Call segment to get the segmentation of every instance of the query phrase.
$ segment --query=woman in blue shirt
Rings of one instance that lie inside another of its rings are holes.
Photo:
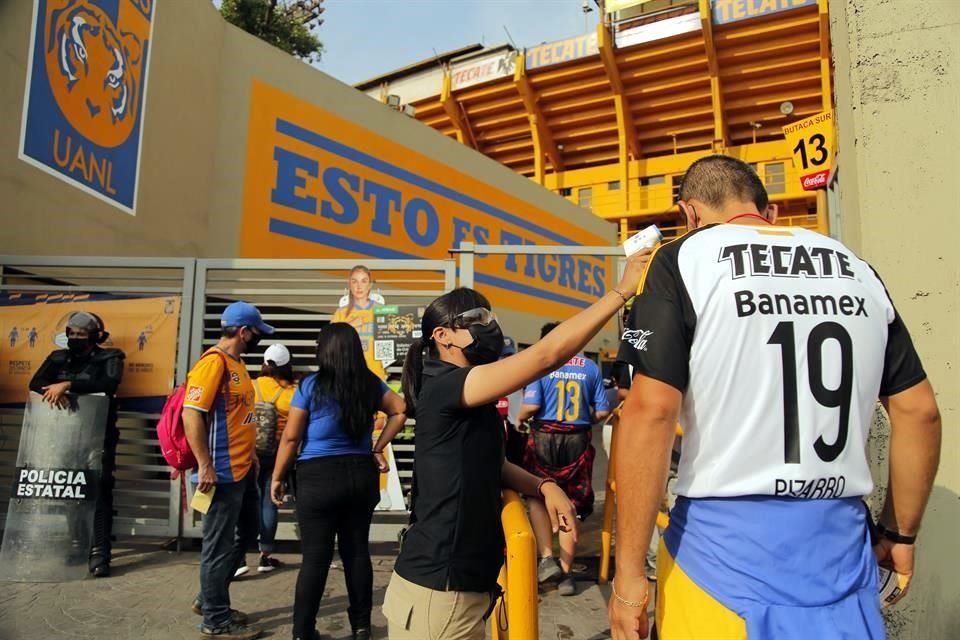
[[[406,422],[404,400],[367,368],[360,339],[355,329],[348,324],[332,323],[322,330],[317,341],[317,372],[306,376],[297,387],[279,448],[271,486],[273,502],[280,504],[284,496],[283,480],[296,458],[296,517],[300,528],[303,559],[296,587],[293,620],[294,640],[313,640],[316,636],[316,618],[333,554],[335,538],[339,540],[339,552],[343,562],[350,603],[348,610],[354,640],[370,639],[373,577],[368,541],[373,511],[380,499],[379,474],[389,470],[382,451]],[[388,415],[387,423],[376,444],[371,444],[374,419],[377,410]]]

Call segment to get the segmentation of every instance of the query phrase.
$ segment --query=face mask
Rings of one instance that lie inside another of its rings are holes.
[[[76,355],[84,354],[88,348],[90,344],[89,340],[85,338],[67,338],[67,347],[71,354]]]
[[[262,336],[251,332],[252,339],[246,342],[246,346],[245,353],[249,353],[259,345]]]
[[[486,325],[474,324],[468,327],[468,331],[473,338],[473,342],[462,350],[469,363],[473,365],[480,365],[487,364],[497,361],[503,349],[504,342],[502,330],[495,320]]]

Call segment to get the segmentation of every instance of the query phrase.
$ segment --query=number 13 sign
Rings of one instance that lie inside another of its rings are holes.
[[[784,134],[793,152],[794,164],[800,171],[800,180],[804,190],[814,190],[826,187],[828,178],[834,159],[834,122],[833,111],[827,111],[782,127]]]

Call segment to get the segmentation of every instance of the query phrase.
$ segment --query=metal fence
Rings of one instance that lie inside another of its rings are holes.
[[[328,259],[306,260],[270,260],[197,260],[196,269],[195,304],[191,321],[190,362],[194,361],[219,338],[219,316],[227,305],[237,300],[244,300],[256,305],[261,311],[266,322],[276,327],[278,337],[263,339],[256,353],[246,354],[244,359],[252,375],[258,372],[262,361],[262,353],[270,344],[282,343],[290,350],[296,372],[305,373],[312,371],[315,363],[314,351],[317,333],[332,317],[346,291],[345,284],[356,260]],[[362,263],[375,275],[374,292],[381,294],[388,304],[424,305],[456,285],[456,264],[454,260],[369,260]],[[371,540],[393,540],[407,520],[406,513],[377,512],[371,531]],[[395,441],[393,448],[405,494],[409,491],[412,470],[413,438]],[[280,509],[277,538],[281,540],[297,539],[292,507]],[[200,537],[200,519],[191,511],[184,524],[184,536]],[[401,370],[398,365],[388,368],[387,373],[396,380]]]
[[[189,365],[188,353],[189,319],[192,313],[195,261],[190,259],[110,258],[0,256],[0,291],[11,293],[38,293],[69,298],[101,293],[123,296],[182,296],[175,369],[177,379],[183,379]],[[176,536],[178,529],[179,507],[179,487],[168,480],[170,471],[160,455],[155,433],[156,414],[124,411],[122,403],[118,421],[120,440],[117,455],[114,532],[124,535]],[[23,408],[0,409],[0,518],[5,519],[20,436]],[[27,378],[24,382],[24,398],[27,394]]]

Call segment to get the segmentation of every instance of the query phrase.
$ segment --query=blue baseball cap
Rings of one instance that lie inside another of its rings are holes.
[[[504,336],[504,342],[500,357],[504,357],[515,354],[517,351],[515,342],[513,338],[508,336]]]
[[[274,333],[274,327],[265,323],[258,309],[253,305],[249,303],[241,301],[237,301],[227,306],[221,316],[221,327],[251,327],[257,329],[261,334],[270,335]]]

